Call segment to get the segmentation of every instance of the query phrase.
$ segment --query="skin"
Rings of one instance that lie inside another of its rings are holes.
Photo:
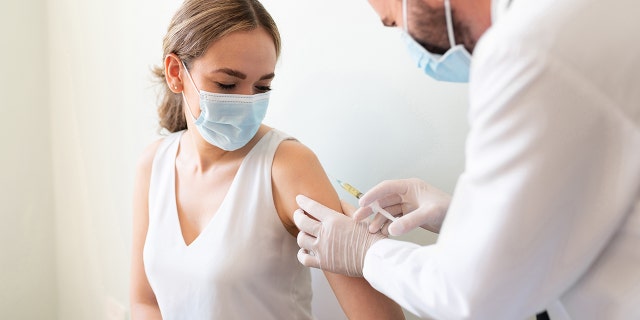
[[[408,25],[409,33],[422,45],[427,49],[435,53],[444,53],[450,46],[447,34],[446,23],[444,16],[445,9],[443,0],[408,0],[407,4]],[[457,44],[462,43],[468,51],[472,53],[478,40],[491,25],[491,0],[450,0],[451,5],[455,39]],[[402,0],[369,0],[369,3],[379,16],[384,26],[389,27],[398,27],[403,28],[402,9]]]
[[[176,196],[180,226],[185,243],[189,244],[196,239],[211,219],[224,198],[244,157],[271,128],[263,125],[246,146],[234,151],[225,151],[205,141],[194,126],[191,114],[184,108],[189,129],[182,136],[176,160]],[[203,56],[190,62],[189,71],[198,89],[210,92],[248,95],[268,91],[274,72],[277,57],[272,38],[263,28],[245,32],[234,32],[211,44]],[[293,213],[298,207],[295,200],[296,194],[306,194],[333,209],[341,212],[340,202],[317,158],[310,149],[296,141],[283,141],[276,152],[272,169],[272,184],[275,206],[283,225],[295,240],[298,230],[293,222]],[[134,189],[133,250],[131,284],[131,307],[132,319],[161,319],[156,299],[145,274],[142,256],[148,225],[148,207],[147,203],[152,161],[160,140],[145,149],[138,163]],[[374,289],[362,278],[353,278],[325,272],[326,277],[347,316],[351,319],[405,319],[398,305]],[[199,116],[199,95],[187,75],[178,57],[170,53],[165,60],[165,75],[170,89],[177,94],[183,91],[194,118]]]

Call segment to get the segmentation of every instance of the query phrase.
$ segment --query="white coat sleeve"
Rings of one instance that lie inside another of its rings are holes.
[[[637,157],[625,152],[624,137],[630,133],[620,114],[609,107],[614,104],[566,61],[528,50],[504,47],[474,58],[470,91],[471,106],[469,112],[470,130],[466,144],[466,167],[458,181],[451,205],[437,243],[425,247],[394,240],[382,240],[372,246],[365,257],[364,276],[376,288],[416,315],[441,319],[523,319],[542,310],[576,282],[593,263],[621,223],[637,188],[623,182],[626,176],[637,175]]]

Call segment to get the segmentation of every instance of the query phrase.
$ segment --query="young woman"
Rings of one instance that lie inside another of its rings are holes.
[[[261,124],[267,108],[270,87],[280,49],[280,38],[275,22],[257,0],[187,0],[174,16],[164,40],[164,65],[155,72],[167,86],[159,109],[160,125],[171,134],[145,148],[138,165],[134,197],[133,248],[131,284],[131,319],[312,319],[310,272],[297,261],[296,229],[292,216],[297,207],[295,195],[305,194],[336,210],[341,209],[337,195],[312,151],[286,134]],[[363,279],[324,273],[349,319],[404,319],[399,306],[375,290]]]

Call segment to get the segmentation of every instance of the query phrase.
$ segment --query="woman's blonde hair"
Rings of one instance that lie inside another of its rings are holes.
[[[193,60],[202,56],[206,51],[210,44],[230,33],[237,31],[250,31],[262,26],[273,38],[277,57],[280,53],[281,40],[276,24],[270,15],[258,0],[186,0],[175,14],[170,23],[163,41],[163,58],[172,53],[177,55],[188,67]],[[186,120],[184,116],[182,96],[171,91],[166,83],[164,65],[153,68],[153,73],[163,84],[162,100],[158,109],[160,127],[172,132],[176,132],[187,128]]]

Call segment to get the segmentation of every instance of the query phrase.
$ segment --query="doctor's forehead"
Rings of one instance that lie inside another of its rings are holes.
[[[370,5],[378,15],[383,25],[389,27],[393,27],[400,26],[402,22],[402,0],[368,0]]]

